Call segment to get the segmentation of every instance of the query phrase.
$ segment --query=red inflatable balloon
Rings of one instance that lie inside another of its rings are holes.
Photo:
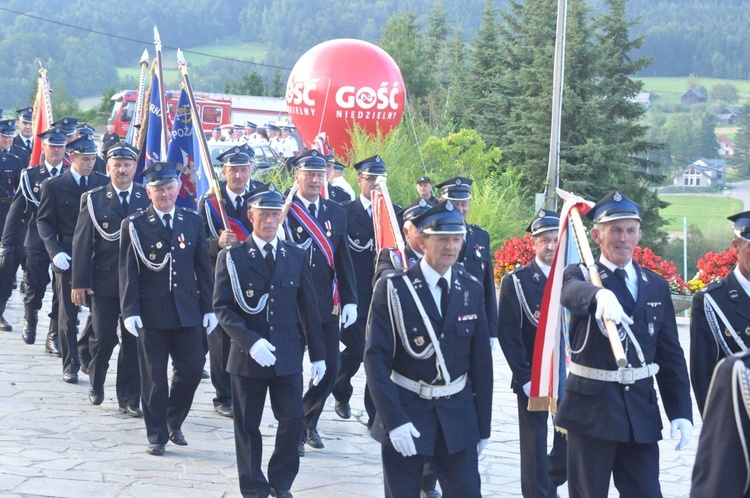
[[[325,132],[327,140],[338,156],[342,154],[350,144],[348,131],[355,122],[369,133],[375,134],[379,129],[386,133],[399,124],[405,105],[404,81],[397,64],[384,50],[370,43],[352,39],[338,39],[319,44],[306,52],[295,65],[288,80],[286,94],[286,102],[291,119],[305,142],[310,145],[319,133]]]

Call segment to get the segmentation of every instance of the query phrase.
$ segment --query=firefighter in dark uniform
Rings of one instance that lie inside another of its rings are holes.
[[[537,328],[544,292],[558,240],[559,228],[559,216],[556,212],[542,209],[526,229],[531,235],[535,256],[530,263],[503,277],[499,298],[498,340],[512,372],[511,388],[516,395],[519,426],[521,485],[522,496],[529,498],[556,498],[558,489],[566,480],[566,461],[567,455],[565,438],[560,432],[554,431],[552,452],[547,455],[548,411],[529,411],[528,406],[531,382],[531,372]],[[561,348],[560,369],[560,380],[565,378],[564,348]]]
[[[436,205],[439,201],[433,194],[433,190],[431,178],[427,176],[423,176],[417,179],[417,191],[419,194],[420,198],[424,199],[428,204],[432,206]]]
[[[232,147],[216,158],[223,163],[222,172],[225,180],[220,183],[222,201],[231,225],[234,229],[224,229],[220,216],[217,198],[212,191],[199,201],[198,209],[204,219],[212,268],[215,270],[218,255],[221,250],[239,241],[244,241],[252,230],[252,226],[247,216],[247,206],[244,200],[245,192],[264,186],[261,182],[250,180],[254,162],[254,154],[251,147]],[[213,400],[214,410],[219,414],[226,417],[232,417],[232,401],[231,380],[226,368],[230,350],[230,339],[220,323],[213,332],[207,336],[207,345],[210,356],[210,372],[212,384],[217,393]]]
[[[730,221],[734,222],[732,246],[737,255],[737,264],[725,277],[710,284],[693,296],[690,325],[691,346],[690,351],[690,377],[699,411],[703,413],[711,379],[717,363],[723,358],[732,354],[747,351],[750,344],[750,210],[727,217]]]
[[[12,119],[0,119],[0,153],[8,153],[18,158],[21,163],[21,169],[28,167],[29,163],[30,154],[25,147],[16,145],[14,142],[16,133],[16,121]]]
[[[63,163],[66,147],[66,136],[59,127],[53,127],[37,136],[42,142],[43,163],[22,170],[19,188],[12,202],[6,221],[2,239],[3,252],[15,255],[17,259],[11,260],[11,267],[6,266],[9,260],[3,259],[1,287],[8,295],[12,286],[12,279],[20,262],[19,251],[25,249],[26,260],[23,340],[28,344],[34,344],[37,330],[38,315],[47,286],[50,282],[49,271],[50,259],[43,242],[38,233],[36,219],[43,182],[48,179],[61,175],[67,168]],[[45,344],[45,351],[54,356],[60,356],[58,341],[58,297],[53,285],[52,302],[49,327]],[[18,241],[18,233],[13,233],[18,226],[26,226],[24,242],[19,249]]]
[[[34,141],[32,121],[33,107],[24,107],[26,108],[17,109],[16,112],[18,117],[17,124],[19,129],[18,134],[14,137],[13,144],[19,147],[25,148],[29,155],[31,154]]]
[[[201,324],[210,334],[217,323],[211,302],[213,279],[203,221],[197,211],[174,207],[181,185],[177,163],[155,162],[143,172],[151,205],[146,209],[126,218],[121,225],[119,268],[119,283],[122,315],[126,331],[137,338],[141,385],[142,406],[149,444],[147,453],[158,456],[163,456],[168,439],[178,445],[188,445],[181,428],[190,409],[195,392],[200,382],[205,361]],[[172,383],[168,384],[167,372],[170,356],[174,373]]]
[[[750,351],[727,356],[720,360],[713,375],[707,397],[703,413],[703,422],[692,477],[691,498],[720,497],[750,497],[750,451],[746,442],[750,439],[750,393],[748,389],[748,378],[750,378]]]
[[[119,342],[117,330],[125,330],[121,320],[118,277],[120,226],[125,217],[147,208],[150,203],[146,192],[142,187],[133,184],[138,150],[123,141],[111,146],[107,152],[107,171],[111,180],[108,185],[94,189],[82,195],[72,248],[72,294],[74,306],[84,306],[90,298],[93,336],[90,342],[92,360],[89,366],[90,387],[88,400],[95,405],[100,405],[104,399],[104,385],[112,352]],[[140,381],[136,340],[132,335],[124,333],[117,362],[116,394],[120,410],[131,416],[143,416],[140,407]]]
[[[458,258],[458,262],[483,285],[485,296],[484,302],[488,319],[488,325],[493,351],[497,346],[497,305],[493,266],[490,251],[490,238],[488,232],[477,225],[466,222],[468,215],[471,199],[471,190],[472,180],[464,177],[456,177],[437,185],[441,193],[440,201],[451,200],[456,208],[460,211],[465,220],[466,228],[465,241]]]
[[[326,161],[326,183],[324,190],[321,194],[324,198],[328,199],[340,204],[353,200],[352,196],[350,196],[348,192],[342,188],[331,183],[332,175],[336,162],[333,154],[325,155]]]
[[[253,228],[250,237],[223,250],[218,257],[214,295],[214,308],[221,325],[231,338],[231,348],[228,366],[231,375],[237,464],[242,495],[266,498],[272,489],[275,497],[292,497],[290,490],[299,469],[300,457],[298,452],[299,434],[303,432],[302,386],[302,348],[300,344],[300,330],[305,336],[312,368],[311,379],[316,384],[325,374],[325,351],[315,289],[308,264],[308,254],[291,243],[279,240],[277,235],[284,199],[272,183],[247,193],[248,214]],[[267,480],[261,469],[263,443],[260,426],[267,391],[270,395],[273,413],[278,425],[273,453],[270,459]]]
[[[456,262],[466,229],[461,215],[448,200],[431,208],[413,220],[421,232],[424,257],[412,267],[381,278],[376,284],[367,326],[368,330],[364,362],[368,385],[377,410],[371,434],[381,444],[385,497],[419,498],[425,457],[432,457],[444,498],[473,498],[481,496],[478,457],[490,437],[493,380],[491,356],[482,285]]]
[[[79,137],[84,135],[88,136],[90,140],[94,141],[95,130],[86,123],[78,123],[77,128],[77,132]],[[106,161],[97,153],[93,172],[94,171],[103,174],[107,174]],[[106,149],[105,152],[106,155]]]
[[[3,145],[12,143],[15,130],[15,121],[9,119],[0,121],[0,225],[4,225],[14,195],[19,185],[21,171],[24,167],[20,158]],[[3,317],[7,302],[12,291],[12,276],[9,289],[0,288],[0,331],[12,331],[12,326]],[[14,256],[10,250],[2,250],[2,259],[7,258],[11,264]]]
[[[62,358],[63,372],[63,381],[70,383],[77,383],[81,364],[77,344],[77,325],[79,306],[73,303],[71,289],[71,263],[72,245],[82,194],[87,191],[107,184],[108,180],[106,176],[93,172],[96,155],[96,144],[85,135],[67,144],[67,148],[72,157],[71,167],[62,174],[45,182],[42,187],[39,207],[36,220],[39,233],[50,259],[53,263],[54,283],[59,299],[58,324],[60,350]]]
[[[607,496],[612,475],[622,497],[661,497],[659,479],[659,442],[663,426],[652,376],[656,377],[666,413],[671,422],[671,437],[681,436],[676,450],[681,450],[690,440],[692,432],[692,406],[686,362],[678,337],[674,311],[667,282],[655,273],[640,267],[632,260],[633,249],[641,239],[640,206],[616,190],[600,200],[586,215],[595,224],[589,235],[602,251],[596,263],[604,288],[598,287],[589,282],[583,265],[570,265],[564,271],[561,303],[571,314],[569,331],[571,354],[570,371],[555,421],[557,426],[567,431],[568,445],[568,488],[570,497],[590,497]],[[608,338],[599,322],[602,318],[619,324],[620,338],[627,356],[627,366],[618,369]]]
[[[316,386],[310,383],[303,397],[306,432],[302,439],[315,448],[325,447],[317,431],[318,421],[333,387],[341,363],[341,354],[339,348],[340,332],[339,319],[344,331],[356,321],[358,308],[354,270],[346,238],[347,216],[345,209],[334,202],[321,197],[320,192],[326,180],[325,159],[316,150],[310,150],[294,159],[295,180],[299,187],[285,221],[286,238],[308,252],[308,261],[316,292],[326,351],[326,374]],[[304,454],[304,444],[300,443],[299,452]]]

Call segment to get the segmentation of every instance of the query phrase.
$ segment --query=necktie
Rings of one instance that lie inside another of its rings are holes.
[[[172,232],[171,217],[169,213],[163,215],[163,221],[165,226],[171,235]]]
[[[313,218],[316,218],[316,206],[313,202],[308,205],[308,209],[310,213]]]
[[[438,285],[441,289],[441,298],[440,302],[441,310],[441,316],[444,318],[447,312],[448,305],[449,299],[449,289],[447,280],[442,276],[438,281]]]
[[[273,246],[269,243],[267,243],[264,247],[265,252],[266,250],[265,261],[271,273],[273,274],[274,268]]]
[[[56,167],[52,167],[50,171],[50,175],[51,177],[55,177],[57,175],[57,171],[58,171]]]
[[[80,187],[85,189],[87,186],[86,176],[81,176],[79,181]]]
[[[243,201],[242,197],[238,195],[235,199],[236,210],[238,214],[242,212]]]
[[[126,213],[127,211],[129,206],[128,199],[128,193],[127,191],[123,191],[118,194],[121,198],[121,204],[125,211]]]
[[[628,282],[627,281],[627,272],[622,268],[616,268],[614,272],[617,277],[624,283]]]
[[[26,147],[29,149],[31,149],[31,141],[27,139],[26,142]]]

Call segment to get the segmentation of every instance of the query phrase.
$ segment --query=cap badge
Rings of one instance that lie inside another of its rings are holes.
[[[456,179],[455,184],[456,185],[461,185],[462,183],[463,182],[459,179]]]
[[[453,211],[454,207],[451,201],[447,200],[446,203],[445,209],[448,211]]]
[[[155,164],[154,166],[154,170],[157,171],[161,171],[162,168],[160,164]]]
[[[427,205],[427,203],[424,198],[420,198],[419,202],[419,206],[422,207],[426,207]]]
[[[543,209],[539,211],[538,216],[540,218],[546,217],[545,216],[545,212]]]
[[[275,192],[276,190],[275,186],[273,185],[275,184],[270,184],[268,188],[269,191],[271,192]]]
[[[622,201],[622,196],[620,192],[618,191],[616,191],[613,197],[614,201],[618,202]]]

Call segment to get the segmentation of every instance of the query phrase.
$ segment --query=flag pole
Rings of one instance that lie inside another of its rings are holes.
[[[202,166],[209,182],[210,188],[214,191],[219,209],[222,222],[225,229],[230,229],[229,220],[227,215],[219,182],[213,167],[213,164],[208,147],[206,138],[202,128],[202,124],[198,116],[199,114],[188,73],[187,63],[181,50],[178,48],[177,53],[178,67],[182,77],[184,86],[192,109],[194,122],[193,132],[197,134],[199,145],[199,152],[201,159]]]
[[[166,94],[163,76],[162,53],[162,46],[158,30],[154,25],[154,43],[156,51],[156,68],[159,84],[159,97],[161,114],[160,118],[161,122],[160,153],[159,157],[162,162],[166,157],[168,144],[167,139],[168,127],[167,116],[168,109],[166,103]]]
[[[43,68],[41,62],[39,62],[40,68],[38,71],[38,85],[36,98],[33,111],[34,132],[35,136],[47,130],[54,121],[52,111],[49,84],[47,77],[47,70]],[[41,140],[34,140],[29,165],[36,165],[40,163],[42,153]],[[46,118],[46,122],[42,122],[42,118]]]
[[[131,127],[134,127],[131,136],[131,142],[130,144],[134,146],[139,143],[139,136],[142,128],[143,112],[146,89],[146,80],[148,72],[149,61],[149,57],[147,49],[144,49],[140,62],[140,73],[138,90],[136,100],[135,110],[133,118],[131,122]]]

